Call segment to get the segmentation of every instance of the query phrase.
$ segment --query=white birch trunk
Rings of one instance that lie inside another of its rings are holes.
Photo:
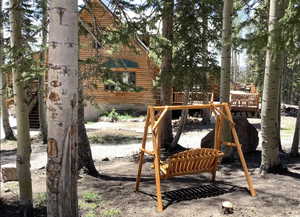
[[[300,139],[300,100],[298,103],[298,110],[297,117],[296,121],[294,134],[293,141],[290,154],[293,157],[299,157],[299,153]]]
[[[232,26],[233,4],[233,0],[224,0],[223,13],[223,18],[222,41],[222,45],[221,64],[221,68],[220,91],[220,102],[229,102],[230,93],[231,63],[231,58],[232,36]],[[231,134],[229,126],[227,121],[224,121],[223,136],[223,141],[231,141]],[[229,157],[233,157],[233,149],[226,146],[222,146],[222,150],[225,154],[223,158],[227,160]]]
[[[282,56],[283,54],[280,48],[281,38],[281,31],[278,22],[280,18],[281,11],[283,7],[284,0],[270,0],[269,22],[269,26],[268,31],[269,32],[267,49],[264,82],[262,101],[261,121],[262,131],[262,151],[261,172],[274,172],[281,168],[281,163],[279,158],[278,129],[278,113],[279,93],[281,73]]]
[[[2,121],[5,137],[5,139],[12,140],[16,140],[16,139],[10,125],[9,120],[9,115],[7,106],[6,101],[7,97],[6,96],[6,87],[7,89],[6,82],[6,74],[1,69],[0,74],[0,80],[1,102],[1,113]],[[3,21],[0,21],[0,65],[3,65],[4,63],[4,51],[3,32]],[[4,16],[2,12],[2,0],[0,0],[1,16],[0,14],[2,20],[3,15]]]
[[[21,6],[22,1],[16,0],[10,0],[11,11],[10,12],[11,38],[11,46],[13,49],[13,62],[19,62],[12,70],[13,74],[14,96],[16,107],[17,131],[17,153],[16,160],[17,172],[17,176],[19,181],[20,201],[22,208],[22,216],[32,216],[32,187],[30,167],[31,143],[29,131],[28,104],[26,103],[25,86],[22,76],[22,64],[20,63],[22,59],[22,50],[23,42],[21,33],[22,29],[22,18],[23,16]]]
[[[48,195],[47,214],[48,217],[78,217],[77,182],[77,146],[78,142],[77,123],[78,101],[78,5],[77,0],[53,0],[49,2],[49,17],[50,21],[49,26],[49,62],[48,85],[47,107],[48,129],[48,153],[47,176],[47,191]]]
[[[221,66],[220,95],[220,101],[223,102],[229,102],[230,90],[230,78],[231,64],[231,60],[232,32],[232,24],[233,4],[233,0],[224,0],[223,15],[223,20],[222,41],[222,47],[221,62]]]

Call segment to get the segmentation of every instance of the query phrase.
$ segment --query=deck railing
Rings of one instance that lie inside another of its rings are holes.
[[[194,103],[201,103],[206,102],[213,101],[214,96],[213,93],[209,92],[189,92],[189,97],[188,101]],[[173,92],[173,104],[177,105],[182,104],[184,104],[185,100],[185,92]]]
[[[256,112],[259,110],[259,106],[260,96],[258,93],[231,93],[230,96],[231,111],[247,111],[252,112],[250,111]]]

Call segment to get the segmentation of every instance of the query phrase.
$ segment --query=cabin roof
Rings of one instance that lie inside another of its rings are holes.
[[[121,22],[120,18],[114,13],[112,11],[102,0],[90,0],[88,1],[99,3],[108,13],[109,14],[115,19],[119,20]],[[149,49],[142,41],[136,34],[134,39],[137,43],[144,51],[149,52]],[[86,8],[86,5],[85,5],[80,9],[79,14]]]

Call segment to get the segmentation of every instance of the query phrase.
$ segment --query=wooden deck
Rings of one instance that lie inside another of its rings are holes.
[[[258,115],[260,111],[259,103],[260,101],[260,95],[257,93],[253,93],[238,91],[233,91],[230,93],[230,97],[231,111],[234,113],[245,112],[249,112]],[[190,92],[189,95],[189,103],[191,104],[195,104],[213,102],[214,97],[213,93],[207,92]],[[183,105],[185,96],[184,97],[184,92],[173,92],[173,105]]]
[[[253,112],[258,113],[260,109],[259,106],[260,99],[260,95],[257,93],[251,93],[241,92],[237,93],[233,92],[230,95],[231,112]]]
[[[214,94],[210,92],[189,92],[189,99],[188,101],[192,104],[198,104],[211,101],[212,102],[213,102],[214,96]],[[185,100],[185,93],[183,92],[173,92],[173,104],[176,105],[183,105]]]

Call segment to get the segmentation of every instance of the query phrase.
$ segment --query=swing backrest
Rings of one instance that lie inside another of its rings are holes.
[[[219,158],[224,155],[221,151],[214,149],[202,148],[197,149],[193,149],[185,151],[175,154],[168,158],[166,162],[167,168],[165,165],[165,174],[162,174],[164,178],[182,175],[198,173],[205,172],[214,172],[219,161]]]

